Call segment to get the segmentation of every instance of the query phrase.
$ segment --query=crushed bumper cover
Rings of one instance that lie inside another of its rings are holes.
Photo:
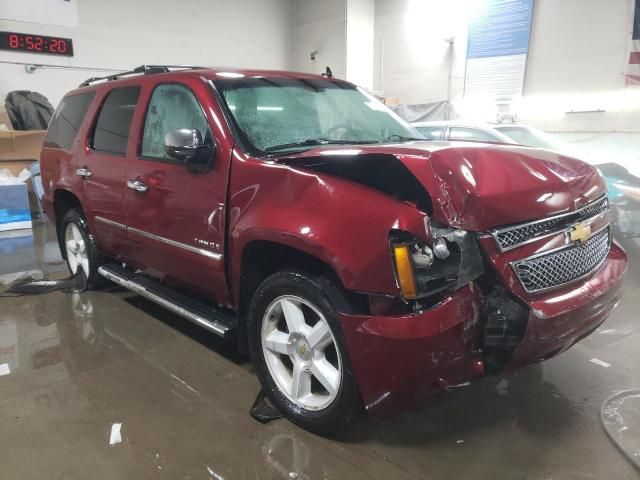
[[[436,390],[463,382],[472,377],[483,376],[481,354],[473,350],[480,313],[481,296],[476,289],[466,286],[431,309],[420,313],[397,316],[371,316],[340,314],[352,366],[364,404],[368,412],[378,415],[390,414],[399,409],[409,407]]]

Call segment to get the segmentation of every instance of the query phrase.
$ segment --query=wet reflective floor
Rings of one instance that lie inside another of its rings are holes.
[[[631,264],[624,300],[600,330],[567,352],[547,362],[513,374],[489,378],[435,395],[416,410],[382,421],[366,419],[352,431],[335,441],[313,436],[282,419],[262,426],[248,415],[260,387],[247,358],[236,354],[229,344],[133,294],[117,288],[72,295],[59,292],[41,296],[0,299],[0,479],[135,479],[158,478],[183,479],[542,479],[638,479],[640,475],[608,439],[599,419],[602,402],[616,391],[640,387],[640,269],[637,260],[640,249],[635,240],[625,240]],[[68,275],[58,255],[53,233],[37,224],[33,235],[0,237],[0,283],[9,281],[15,271],[41,270],[55,279]],[[637,418],[630,428],[640,425]]]

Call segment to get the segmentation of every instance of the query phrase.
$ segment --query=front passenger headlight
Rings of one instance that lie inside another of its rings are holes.
[[[447,229],[437,229],[431,246],[426,243],[405,232],[394,231],[391,236],[391,244],[397,282],[404,298],[410,300],[423,298],[453,287],[458,288],[480,276],[483,271],[483,262],[474,235],[461,230]]]

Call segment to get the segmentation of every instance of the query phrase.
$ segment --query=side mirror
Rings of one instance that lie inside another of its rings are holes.
[[[171,158],[184,162],[188,170],[193,173],[204,173],[211,170],[216,149],[215,144],[205,144],[201,132],[196,129],[178,129],[168,133],[165,138],[165,152]]]

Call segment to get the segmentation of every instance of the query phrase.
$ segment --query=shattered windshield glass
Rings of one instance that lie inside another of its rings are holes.
[[[399,142],[422,138],[419,134],[378,100],[361,89],[345,82],[332,79],[295,79],[285,78],[244,77],[220,80],[214,82],[231,114],[244,143],[258,153],[290,152],[320,145]]]

